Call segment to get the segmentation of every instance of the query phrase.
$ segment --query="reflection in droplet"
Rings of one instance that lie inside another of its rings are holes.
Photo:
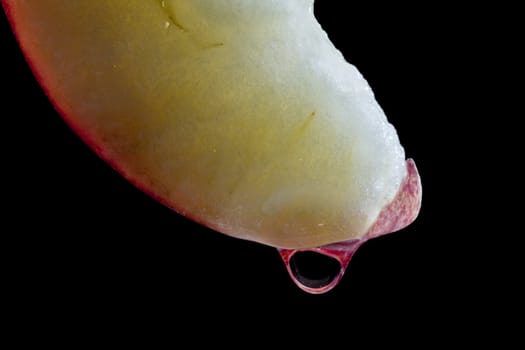
[[[330,284],[338,276],[341,269],[339,261],[327,255],[321,254],[311,251],[298,251],[290,257],[290,268],[297,281],[309,288],[321,288]]]

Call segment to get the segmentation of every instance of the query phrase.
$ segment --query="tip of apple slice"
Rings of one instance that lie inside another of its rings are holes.
[[[320,294],[325,293],[334,288],[340,281],[351,259],[359,247],[368,240],[379,236],[400,230],[407,226],[415,220],[420,210],[422,197],[422,190],[420,178],[415,163],[411,158],[406,161],[407,174],[395,198],[386,206],[382,209],[374,223],[361,239],[333,243],[319,247],[306,249],[292,249],[278,248],[279,253],[293,282],[302,290],[312,294]]]

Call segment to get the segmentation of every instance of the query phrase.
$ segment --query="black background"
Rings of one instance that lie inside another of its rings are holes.
[[[14,279],[10,285],[18,296],[16,305],[26,308],[37,321],[44,322],[49,315],[59,315],[63,320],[96,317],[101,324],[144,323],[148,320],[171,319],[161,327],[171,328],[173,320],[182,319],[186,325],[221,324],[227,316],[248,326],[255,320],[270,316],[261,334],[287,330],[281,324],[300,326],[304,332],[320,327],[352,333],[351,323],[356,321],[370,327],[394,325],[438,339],[443,335],[464,332],[463,325],[481,317],[496,303],[488,294],[482,302],[472,297],[480,290],[479,276],[484,276],[483,287],[496,284],[486,254],[476,249],[482,234],[471,223],[482,220],[485,213],[467,214],[467,209],[488,199],[472,181],[471,169],[485,145],[465,142],[465,136],[478,132],[470,123],[468,83],[473,75],[471,62],[463,53],[480,38],[465,22],[464,15],[445,7],[426,5],[418,8],[378,4],[357,5],[340,2],[316,1],[316,15],[334,43],[367,79],[392,124],[396,127],[407,156],[415,159],[423,182],[423,204],[419,218],[407,229],[368,242],[356,253],[341,283],[325,295],[309,295],[299,290],[291,281],[275,249],[222,235],[179,216],[136,189],[93,153],[63,122],[35,80],[18,47],[4,14],[0,15],[0,62],[2,118],[2,175],[4,179],[4,237],[15,239],[3,247],[10,256],[5,266]],[[448,321],[438,327],[430,325],[442,316]]]

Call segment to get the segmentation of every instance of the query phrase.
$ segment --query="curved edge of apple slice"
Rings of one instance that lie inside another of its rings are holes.
[[[220,232],[219,227],[214,227],[197,217],[193,217],[180,208],[175,207],[165,198],[149,189],[130,173],[122,167],[111,157],[105,152],[104,148],[95,141],[93,136],[83,130],[65,110],[52,94],[45,80],[40,73],[36,63],[37,59],[31,54],[29,49],[25,46],[22,39],[18,28],[19,23],[14,17],[16,16],[12,4],[9,0],[0,0],[0,7],[4,12],[20,49],[27,64],[40,87],[57,113],[74,134],[92,151],[109,166],[140,191],[144,193],[154,200],[181,215],[199,224]]]
[[[368,240],[403,229],[414,221],[418,215],[421,207],[422,195],[422,189],[420,177],[414,161],[408,158],[406,162],[407,174],[400,187],[399,191],[391,202],[382,209],[374,223],[363,237],[364,238],[334,243],[319,247],[306,249],[293,249],[277,248],[291,278],[296,285],[302,290],[312,294],[320,294],[325,293],[334,288],[342,278],[351,259],[359,247]],[[322,277],[314,278],[304,275],[297,261],[300,256],[306,253],[316,253],[318,261],[325,266]]]

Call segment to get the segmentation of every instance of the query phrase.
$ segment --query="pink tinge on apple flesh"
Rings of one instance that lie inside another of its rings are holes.
[[[415,163],[411,158],[406,161],[407,174],[395,198],[386,206],[381,211],[374,223],[362,238],[329,244],[319,247],[307,249],[291,249],[277,248],[290,276],[297,286],[308,293],[319,294],[327,292],[336,286],[342,278],[347,267],[357,249],[368,240],[403,229],[415,220],[421,207],[422,192],[421,181]],[[302,265],[316,265],[316,263],[323,266],[305,266],[309,272],[305,275]],[[312,274],[312,269],[319,269]]]

